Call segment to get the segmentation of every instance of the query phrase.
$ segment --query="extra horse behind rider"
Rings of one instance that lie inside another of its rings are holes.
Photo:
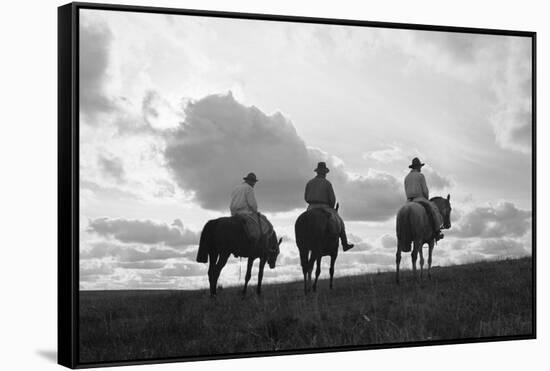
[[[396,225],[397,242],[396,265],[396,280],[399,284],[399,270],[402,252],[407,252],[411,251],[412,265],[414,276],[417,280],[416,265],[417,256],[420,255],[420,277],[422,280],[424,260],[422,249],[424,244],[428,244],[429,248],[428,263],[428,277],[431,278],[432,252],[436,241],[434,228],[424,207],[420,204],[416,202],[410,201],[400,208],[397,214]],[[451,229],[451,224],[450,217],[451,213],[450,194],[447,198],[439,197],[435,197],[430,200],[437,208],[442,219],[442,227],[445,229]]]
[[[297,219],[295,225],[295,231],[296,243],[299,250],[300,258],[304,279],[304,292],[307,293],[311,287],[311,276],[314,264],[317,263],[315,279],[312,289],[316,292],[317,283],[321,270],[321,260],[323,256],[330,256],[331,258],[329,273],[330,273],[330,288],[333,289],[333,279],[335,262],[338,254],[339,240],[339,231],[334,232],[330,226],[331,214],[325,210],[320,208],[315,208],[304,212]],[[335,209],[338,210],[338,204]]]
[[[276,261],[280,251],[279,246],[282,242],[282,238],[277,241],[277,235],[273,229],[267,234],[261,236],[259,242],[255,244],[252,242],[247,233],[243,221],[238,217],[222,217],[207,222],[202,231],[196,261],[203,263],[209,262],[208,276],[209,280],[211,296],[215,296],[216,292],[217,284],[221,271],[227,262],[228,258],[232,254],[236,257],[248,257],[244,288],[242,292],[245,296],[248,283],[251,277],[251,271],[254,260],[260,258],[258,277],[257,294],[261,295],[261,286],[264,268],[266,261],[269,265],[270,269],[275,269]]]

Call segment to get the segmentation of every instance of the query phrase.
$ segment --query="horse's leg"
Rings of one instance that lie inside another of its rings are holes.
[[[335,263],[337,256],[337,254],[333,254],[332,256],[331,254],[330,270],[329,268],[330,278],[330,289],[333,289],[333,283],[334,269]]]
[[[416,262],[418,254],[419,244],[416,240],[414,243],[414,245],[411,254],[412,265],[413,271],[413,276],[416,281],[418,281],[417,273]]]
[[[245,276],[245,280],[244,287],[242,292],[243,298],[246,294],[248,283],[251,277],[251,272],[254,260],[253,258],[249,257],[247,263],[247,270]]]
[[[301,263],[304,280],[304,293],[307,294],[307,278],[308,258],[308,252],[303,249],[300,250],[300,261]]]
[[[423,246],[422,244],[419,248],[420,264],[420,278],[421,282],[423,278],[423,269],[424,263],[423,250]]]
[[[311,275],[312,277],[312,272],[315,261],[315,260],[313,256],[313,252],[312,251],[309,255],[307,267],[308,285],[307,283],[308,291],[310,290],[312,286],[311,282],[312,280]]]
[[[215,254],[210,254],[209,259],[209,265],[208,274],[210,289],[210,294],[213,298],[216,294],[216,286],[215,275],[217,255]]]
[[[432,240],[429,244],[429,248],[428,263],[428,278],[431,279],[431,274],[432,256],[432,252],[434,247],[434,243]]]
[[[226,252],[221,252],[215,267],[214,274],[214,295],[216,295],[216,292],[217,284],[221,271],[227,262],[228,259],[230,255],[230,253]]]
[[[398,246],[396,254],[396,282],[398,285],[400,281],[399,280],[400,265],[401,257],[401,250]]]
[[[321,261],[322,257],[321,255],[317,258],[316,262],[316,266],[315,279],[313,286],[313,290],[315,293],[317,286],[318,278],[319,278],[321,271]]]
[[[261,295],[261,287],[263,276],[264,268],[266,263],[266,259],[264,258],[263,257],[260,261],[259,268],[258,277],[257,290],[257,294],[258,296]]]

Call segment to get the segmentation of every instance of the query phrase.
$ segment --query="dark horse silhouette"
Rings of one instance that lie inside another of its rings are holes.
[[[323,256],[331,256],[330,271],[330,288],[333,288],[334,265],[338,254],[338,249],[339,243],[338,241],[339,235],[329,233],[329,224],[330,214],[325,210],[319,208],[309,210],[302,213],[297,219],[295,225],[295,233],[296,243],[299,250],[300,258],[304,279],[304,292],[307,293],[311,287],[311,276],[314,264],[317,263],[315,279],[312,289],[316,292],[317,283],[321,270],[321,260]],[[338,204],[335,209],[338,210]]]
[[[247,269],[244,287],[242,292],[245,296],[248,283],[251,277],[251,271],[254,260],[260,258],[257,290],[257,294],[261,295],[261,285],[265,263],[268,262],[270,269],[275,268],[276,260],[279,253],[279,246],[282,241],[282,237],[278,242],[275,230],[267,237],[263,237],[259,244],[262,248],[253,248],[247,235],[243,224],[241,220],[235,217],[222,217],[207,222],[202,231],[196,261],[204,263],[209,262],[208,276],[209,280],[211,296],[215,296],[219,276],[230,255],[239,256],[248,258]]]
[[[399,283],[399,269],[401,258],[401,252],[411,252],[412,264],[414,277],[417,280],[416,265],[416,260],[419,253],[420,255],[420,277],[422,280],[424,260],[422,249],[423,245],[427,243],[429,245],[428,268],[428,276],[431,280],[432,252],[435,244],[434,231],[426,211],[423,206],[416,202],[407,202],[398,212],[396,222],[397,245],[396,262],[396,282]],[[430,199],[437,207],[443,219],[443,229],[451,229],[451,224],[450,217],[451,213],[450,194],[447,198],[437,197]],[[411,251],[411,243],[413,247]]]

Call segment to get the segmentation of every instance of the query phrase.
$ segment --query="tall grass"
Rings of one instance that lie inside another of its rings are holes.
[[[335,279],[335,289],[329,290],[327,281],[320,281],[318,292],[304,296],[302,282],[297,282],[264,286],[262,297],[257,297],[252,289],[244,300],[238,288],[226,288],[220,291],[217,298],[211,299],[206,291],[109,291],[80,293],[80,362],[89,362],[222,354],[240,352],[271,351],[352,345],[382,344],[425,340],[456,339],[528,334],[533,332],[532,304],[531,259],[522,259],[480,263],[433,269],[433,280],[419,283],[413,282],[410,271],[403,271],[401,285],[395,285],[393,273],[381,273]]]

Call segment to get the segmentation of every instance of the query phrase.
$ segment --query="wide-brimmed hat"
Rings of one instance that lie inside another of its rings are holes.
[[[412,164],[408,167],[412,169],[419,168],[420,168],[426,164],[422,163],[421,163],[420,159],[416,157],[414,159],[413,157]]]
[[[325,173],[325,174],[329,172],[330,171],[327,167],[325,162],[319,162],[316,169],[314,169],[314,171],[319,173],[320,172]]]
[[[258,180],[255,174],[251,172],[247,176],[242,179],[246,181],[258,182]]]

